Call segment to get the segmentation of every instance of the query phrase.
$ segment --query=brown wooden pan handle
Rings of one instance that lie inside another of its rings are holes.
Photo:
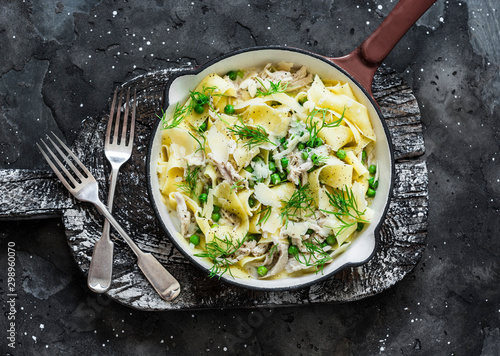
[[[344,69],[350,74],[372,95],[371,86],[375,72],[399,41],[409,29],[428,9],[436,0],[400,0],[394,8],[380,25],[361,45],[348,55],[337,58],[329,58],[335,63]]]

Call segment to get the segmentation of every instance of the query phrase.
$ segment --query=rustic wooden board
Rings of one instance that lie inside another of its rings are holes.
[[[165,83],[174,71],[166,70],[137,77],[123,86],[137,89],[138,103],[138,124],[132,159],[121,168],[113,211],[116,218],[130,234],[141,249],[153,253],[182,283],[182,292],[174,302],[166,302],[159,298],[137,267],[135,257],[118,235],[111,233],[116,246],[112,288],[106,293],[109,297],[130,307],[145,310],[293,305],[326,302],[342,302],[356,300],[379,293],[397,283],[415,267],[425,249],[428,208],[427,195],[428,175],[425,162],[417,158],[425,151],[418,105],[410,89],[395,72],[383,67],[375,76],[373,91],[390,129],[395,149],[396,162],[396,179],[393,199],[381,230],[379,248],[374,258],[364,265],[356,268],[349,268],[324,281],[300,290],[288,292],[260,292],[247,290],[207,277],[205,273],[192,266],[173,246],[159,226],[147,196],[145,158],[153,125],[162,106]],[[87,273],[94,243],[100,236],[103,219],[92,206],[74,200],[52,173],[44,171],[4,170],[0,172],[0,219],[32,218],[61,214],[63,219],[69,245],[76,261],[83,272]],[[107,184],[110,168],[103,155],[103,140],[108,116],[106,112],[99,119],[87,119],[73,149],[100,182],[100,196],[106,202]]]

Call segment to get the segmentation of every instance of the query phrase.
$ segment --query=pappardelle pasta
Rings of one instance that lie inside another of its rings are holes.
[[[207,259],[211,263],[210,276],[220,276],[226,273],[237,278],[273,279],[318,272],[345,250],[370,221],[373,213],[369,206],[376,193],[378,176],[374,145],[376,139],[366,107],[358,102],[348,83],[324,80],[304,67],[297,68],[291,63],[277,63],[258,68],[231,71],[222,76],[213,73],[205,77],[190,94],[186,102],[177,104],[172,115],[162,115],[162,147],[158,163],[158,178],[163,200],[174,220],[178,222],[180,238],[191,246],[194,256]]]

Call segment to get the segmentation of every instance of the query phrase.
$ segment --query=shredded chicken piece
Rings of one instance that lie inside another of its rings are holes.
[[[309,268],[311,267],[306,265],[302,263],[301,263],[294,258],[292,258],[288,260],[286,266],[285,264],[285,269],[287,273],[292,273],[305,269]]]
[[[287,176],[287,179],[297,185],[299,184],[299,178],[302,183],[302,185],[306,184],[307,180],[307,171],[315,165],[310,160],[306,161],[307,160],[302,159],[301,154],[295,151],[288,154],[287,157],[289,160],[289,164],[288,166],[289,172]]]
[[[295,257],[288,260],[285,266],[285,270],[289,273],[291,273],[312,268],[316,268],[314,266],[320,256],[308,252],[304,253],[299,257],[302,262],[298,261]],[[330,263],[334,260],[330,259],[331,260],[325,261],[326,264]],[[325,247],[324,250],[325,251],[329,250],[332,247]],[[308,264],[304,263],[304,261],[308,261]]]
[[[289,172],[287,176],[287,179],[297,185],[299,184],[299,178],[301,181],[303,186],[307,181],[307,171],[313,167],[314,165],[312,161],[307,161],[296,167],[291,167],[289,168]]]
[[[277,249],[270,249],[268,252],[265,259],[263,263],[259,263],[259,267],[260,266],[272,267],[268,271],[264,276],[257,276],[257,278],[267,278],[273,276],[277,274],[283,270],[288,260],[288,243],[283,243],[273,236],[273,242]],[[273,251],[271,254],[269,251]]]
[[[241,256],[241,258],[240,259],[244,257],[249,255],[253,250],[256,247],[257,243],[255,240],[251,240],[243,243],[239,249],[235,252],[235,257],[237,257]]]
[[[273,255],[277,254],[279,258],[273,258],[277,260],[276,261],[272,267],[266,274],[263,278],[267,278],[275,275],[282,271],[285,267],[285,266],[288,261],[288,244],[282,243],[281,242],[277,244],[277,251],[273,253]]]
[[[318,236],[319,234],[319,240],[323,241],[322,240],[327,237],[331,234],[331,227],[327,226],[332,223],[331,219],[329,218],[319,218],[321,219],[317,219],[314,221],[310,221],[310,229],[312,229]]]
[[[181,226],[181,234],[185,237],[187,236],[189,229],[189,228],[191,221],[191,214],[188,209],[184,198],[181,193],[175,191],[174,195],[177,205],[176,210],[180,220]]]
[[[270,249],[269,248],[269,247],[271,243],[264,243],[260,244],[257,244],[252,250],[252,254],[256,257],[261,256]]]
[[[288,71],[280,70],[272,72],[269,70],[272,64],[268,63],[259,75],[262,79],[266,79],[273,82],[277,82],[281,81],[282,84],[288,83],[286,91],[293,91],[312,83],[313,79],[312,74],[307,74],[307,68],[303,66],[293,74]]]
[[[300,237],[292,236],[290,237],[292,245],[294,245],[302,252],[307,252],[307,248],[306,247],[303,243],[304,239],[306,239],[310,236],[309,235],[306,235],[302,236],[298,236]]]
[[[231,185],[236,182],[244,180],[242,176],[240,176],[236,170],[230,162],[222,162],[217,160],[212,153],[208,153],[208,157],[211,162],[213,162],[222,178],[226,181]],[[245,185],[247,184],[245,180]]]
[[[252,241],[247,241],[242,244],[239,249],[235,251],[232,255],[232,257],[227,260],[232,264],[234,264],[250,254],[257,243],[255,240],[250,240]]]

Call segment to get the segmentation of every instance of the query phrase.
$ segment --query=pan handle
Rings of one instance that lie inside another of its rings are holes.
[[[328,58],[345,70],[351,75],[372,95],[371,87],[374,74],[378,68],[403,36],[413,25],[429,8],[436,0],[400,0],[394,8],[375,31],[358,47],[352,52],[346,56],[335,58]]]

